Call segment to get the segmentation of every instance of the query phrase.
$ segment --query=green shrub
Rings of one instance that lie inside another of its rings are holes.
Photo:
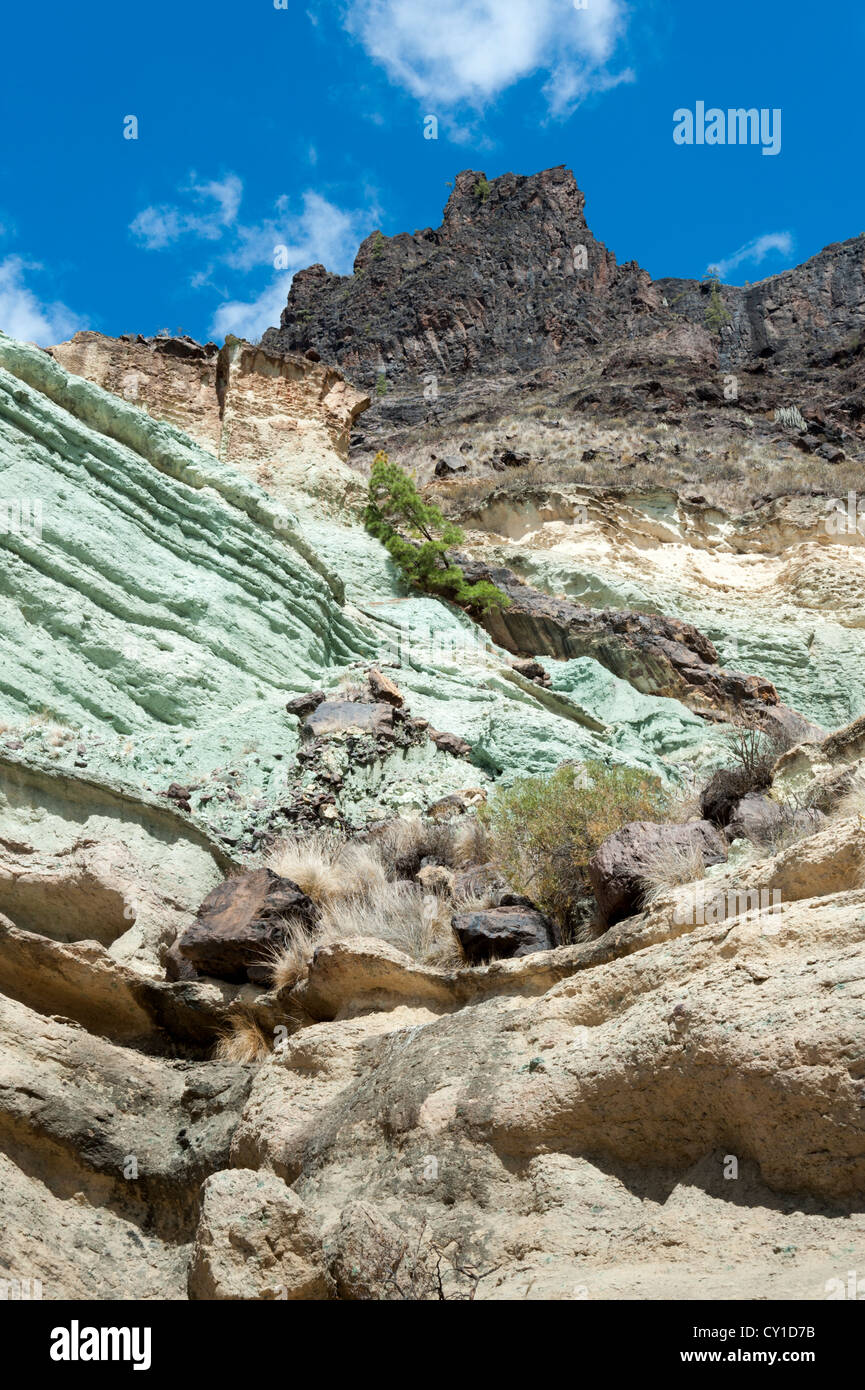
[[[383,451],[375,456],[370,478],[364,521],[367,530],[383,543],[409,583],[427,592],[445,597],[470,610],[483,614],[493,608],[506,606],[509,601],[497,587],[485,581],[470,584],[465,579],[463,572],[448,556],[449,547],[461,543],[463,536],[459,528],[447,520],[437,506],[424,501],[413,479],[397,465],[390,462]]]
[[[722,328],[731,322],[731,316],[724,303],[718,273],[716,269],[712,267],[704,282],[710,291],[709,303],[705,311],[705,319],[708,328],[720,336]]]
[[[516,890],[528,896],[561,925],[566,937],[573,934],[579,909],[590,893],[587,862],[604,839],[629,821],[663,819],[667,812],[667,796],[659,780],[629,767],[607,767],[595,760],[580,767],[562,765],[549,776],[520,779],[509,788],[500,790],[481,814],[492,840],[492,858]]]

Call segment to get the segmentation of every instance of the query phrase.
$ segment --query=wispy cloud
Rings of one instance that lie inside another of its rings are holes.
[[[213,180],[203,183],[197,182],[193,174],[189,184],[179,191],[192,197],[194,208],[184,210],[174,205],[151,205],[141,211],[131,224],[132,235],[149,250],[164,249],[186,236],[210,240],[219,240],[226,228],[230,227],[237,218],[243,191],[242,181],[235,175],[231,174],[221,180]]]
[[[220,338],[229,333],[256,339],[267,327],[277,324],[296,270],[318,261],[339,274],[350,271],[358,244],[376,225],[381,213],[372,194],[366,208],[344,209],[312,190],[304,192],[297,206],[286,195],[277,199],[272,215],[257,222],[246,222],[239,218],[244,189],[241,180],[232,174],[224,178],[203,183],[194,179],[179,192],[184,202],[147,207],[131,223],[132,235],[148,250],[163,250],[179,244],[214,243],[207,260],[189,276],[192,287],[214,289],[222,296],[212,318],[211,333]],[[225,280],[226,271],[245,276],[243,288],[234,297],[224,289],[217,290],[215,279]],[[270,271],[266,283],[252,292],[246,290],[249,276],[260,285],[263,271]]]
[[[614,76],[605,71],[626,28],[627,9],[624,0],[588,0],[584,9],[572,0],[439,0],[433,12],[423,0],[351,0],[345,13],[345,25],[374,60],[383,66],[391,80],[441,112],[463,105],[481,108],[521,79],[537,72],[547,74],[544,90],[552,116],[565,117],[591,92],[634,79],[630,70]]]
[[[793,238],[789,230],[764,234],[743,245],[733,254],[720,260],[713,261],[707,269],[716,269],[720,278],[724,279],[745,263],[761,264],[768,255],[774,252],[787,258],[793,253]]]
[[[27,261],[18,255],[9,254],[0,263],[0,330],[13,337],[46,346],[61,341],[86,324],[64,304],[57,302],[44,303],[28,282],[31,273],[39,273],[44,268],[36,262]]]

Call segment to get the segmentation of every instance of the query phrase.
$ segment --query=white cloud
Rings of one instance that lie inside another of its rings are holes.
[[[371,194],[367,208],[345,210],[313,190],[305,191],[297,211],[285,195],[276,200],[273,215],[253,224],[239,220],[243,184],[232,174],[221,181],[193,182],[180,192],[193,199],[193,207],[174,204],[148,207],[136,216],[130,229],[147,250],[162,250],[184,239],[219,243],[206,264],[197,268],[189,280],[193,288],[215,287],[215,276],[223,280],[226,269],[247,276],[267,269],[270,277],[264,287],[249,296],[231,297],[227,290],[219,289],[221,300],[212,319],[211,333],[220,338],[229,333],[256,339],[267,327],[277,325],[295,271],[318,261],[339,274],[350,271],[358,244],[376,225],[381,215]],[[202,212],[197,204],[204,198],[212,204]]]
[[[565,117],[591,90],[602,90],[623,80],[634,80],[631,72],[612,78],[603,71],[627,25],[625,0],[589,0],[585,8],[578,8],[572,0],[439,0],[433,11],[425,0],[350,0],[345,23],[372,58],[384,67],[392,81],[402,86],[419,99],[445,110],[464,104],[481,107],[515,83],[538,70],[549,75],[544,89],[552,114]]]
[[[258,296],[248,301],[237,300],[221,303],[214,317],[212,331],[219,337],[229,332],[255,339],[268,327],[277,324],[295,271],[318,262],[337,273],[349,273],[358,244],[375,227],[378,209],[345,211],[312,190],[302,196],[302,211],[293,215],[286,198],[278,200],[276,217],[255,225],[238,227],[236,246],[225,255],[225,263],[235,269],[248,271],[265,265],[273,267],[278,255],[280,274]]]
[[[267,327],[278,326],[282,310],[285,306],[293,275],[285,274],[268,284],[258,296],[251,300],[228,300],[219,305],[212,320],[211,331],[215,338],[222,339],[231,334],[253,341],[257,340]]]
[[[745,262],[752,262],[758,266],[772,251],[784,256],[791,256],[793,249],[793,238],[789,230],[762,235],[745,244],[731,255],[721,260],[713,262],[708,269],[716,269],[720,279],[724,279]]]
[[[29,262],[16,255],[9,255],[0,262],[0,330],[13,337],[45,346],[62,341],[85,324],[62,303],[43,303],[26,282],[26,273],[43,269],[37,263]]]
[[[190,184],[179,191],[192,195],[197,204],[205,203],[204,210],[184,211],[173,205],[151,205],[141,211],[133,221],[130,228],[133,234],[148,250],[163,249],[185,236],[192,236],[198,239],[219,240],[225,229],[233,225],[238,215],[243,189],[242,181],[235,175],[230,174],[224,179],[198,183],[193,175]]]

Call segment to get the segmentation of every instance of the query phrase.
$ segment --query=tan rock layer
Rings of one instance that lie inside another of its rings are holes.
[[[369,403],[369,398],[349,385],[338,370],[295,354],[271,353],[236,339],[229,339],[221,350],[213,343],[201,345],[188,338],[111,337],[85,330],[48,351],[66,370],[93,382],[179,428],[217,456],[237,462],[270,460],[278,465],[284,454],[296,451],[298,432],[312,424],[319,425],[342,460],[347,457],[350,431],[357,416]]]

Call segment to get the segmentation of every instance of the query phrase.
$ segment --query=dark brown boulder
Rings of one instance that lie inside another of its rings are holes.
[[[445,478],[468,472],[468,466],[462,459],[452,458],[441,458],[436,462],[434,470],[435,476],[439,478]]]
[[[724,828],[730,823],[743,796],[755,789],[754,777],[742,767],[725,767],[715,771],[700,795],[700,809],[703,817],[717,827]]]
[[[456,757],[468,757],[471,752],[471,746],[462,738],[452,733],[435,731],[432,727],[429,731],[429,736],[439,750],[449,753]]]
[[[704,866],[722,863],[727,859],[726,841],[716,828],[707,821],[700,820],[681,824],[642,822],[629,823],[606,839],[592,857],[588,865],[590,881],[603,921],[609,926],[639,911],[644,895],[646,878],[651,875],[661,856],[678,850],[684,852],[695,846],[702,852]]]
[[[517,957],[550,949],[561,944],[561,936],[558,926],[533,906],[514,905],[455,915],[452,920],[452,926],[468,962],[475,964],[492,959]]]
[[[311,713],[327,699],[323,691],[312,691],[292,698],[286,705],[286,711],[302,719]]]
[[[524,677],[540,685],[547,686],[551,685],[551,676],[540,662],[531,658],[522,660],[516,660],[511,663],[512,669]]]
[[[759,792],[749,792],[740,799],[726,828],[726,835],[729,842],[738,838],[746,838],[757,844],[769,842],[782,826],[784,818],[783,813],[778,803]]]
[[[178,943],[179,953],[200,973],[231,981],[253,980],[258,983],[267,983],[267,974],[263,964],[267,951],[281,941],[287,922],[300,919],[309,930],[315,927],[318,912],[311,899],[291,880],[283,878],[265,867],[226,880],[208,894],[198,911],[196,921],[186,928]]]
[[[191,788],[175,783],[171,783],[166,791],[160,794],[172,801],[177,808],[188,813],[192,812],[190,802]]]

